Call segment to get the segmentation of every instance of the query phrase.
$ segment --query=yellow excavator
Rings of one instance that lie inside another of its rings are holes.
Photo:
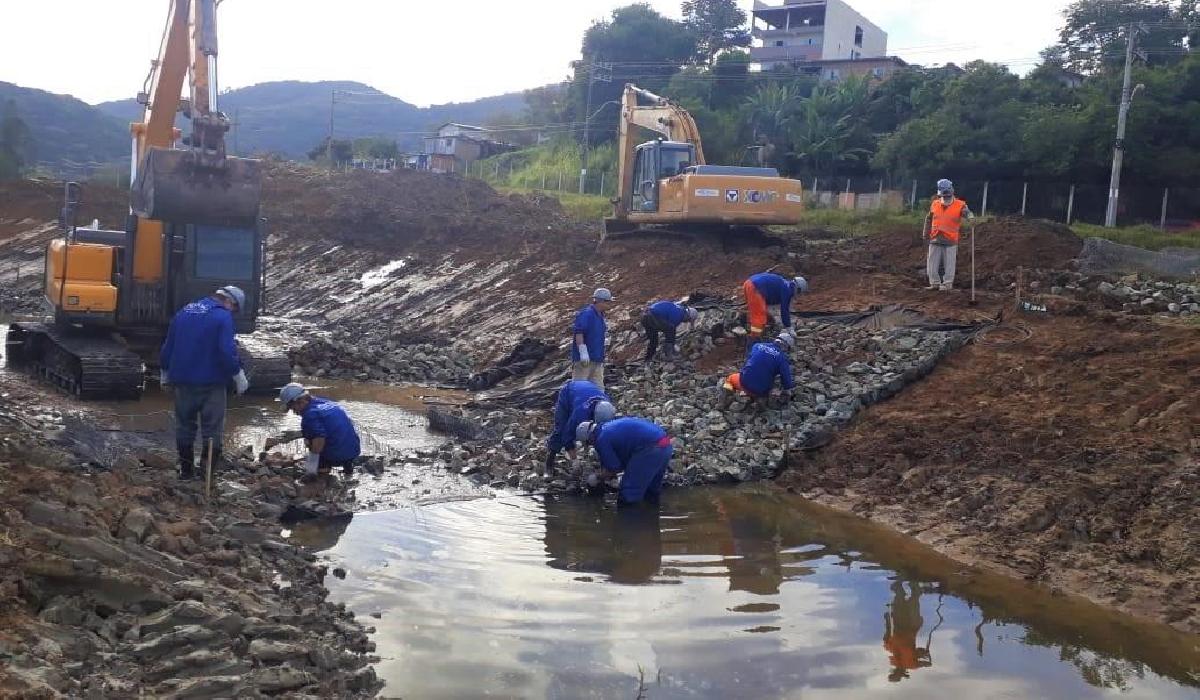
[[[53,313],[53,322],[10,324],[6,340],[9,364],[27,367],[43,378],[84,399],[139,398],[144,389],[147,366],[156,367],[159,348],[174,313],[185,304],[228,284],[243,288],[247,301],[234,317],[238,334],[253,333],[265,299],[265,238],[260,211],[262,180],[260,161],[228,156],[224,140],[231,123],[217,108],[217,33],[215,0],[172,0],[158,57],[138,98],[145,108],[143,120],[132,124],[130,213],[120,231],[74,225],[81,187],[68,182],[60,219],[63,235],[47,244],[43,293]],[[291,370],[286,353],[241,338],[239,344],[251,390],[266,391],[289,382]],[[181,135],[174,122],[180,111],[192,125],[181,150],[174,148]],[[190,88],[188,99],[181,96],[186,79]]]
[[[687,110],[667,99],[628,83],[623,93],[618,146],[619,170],[619,193],[615,198],[613,215],[605,220],[605,234],[613,234],[641,229],[662,228],[688,230],[798,224],[803,210],[802,190],[800,181],[783,178],[774,168],[707,165],[701,138],[696,122]],[[635,139],[639,127],[658,133],[661,138],[635,146]]]

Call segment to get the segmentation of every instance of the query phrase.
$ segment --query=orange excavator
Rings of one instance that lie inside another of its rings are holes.
[[[698,127],[688,111],[673,101],[627,83],[623,94],[618,146],[619,186],[612,216],[604,220],[606,235],[642,229],[676,229],[687,231],[799,224],[803,209],[802,187],[799,181],[781,177],[774,168],[707,165]],[[635,138],[640,127],[661,135],[658,139],[637,145]]]
[[[112,230],[75,226],[81,187],[69,182],[60,219],[63,235],[47,244],[43,293],[53,313],[53,322],[11,324],[6,339],[9,364],[28,367],[45,379],[84,399],[139,398],[143,390],[147,367],[156,367],[158,351],[174,313],[183,305],[228,284],[244,289],[247,301],[234,317],[238,334],[253,333],[265,298],[265,239],[260,212],[262,181],[260,161],[228,156],[224,140],[231,123],[217,108],[217,33],[215,0],[172,0],[159,55],[138,98],[145,108],[143,120],[132,124],[130,213],[122,229]],[[268,391],[289,382],[291,369],[286,354],[242,338],[239,344],[251,390]],[[190,121],[190,132],[178,150],[181,133],[174,125],[179,111]],[[190,89],[187,99],[181,95],[186,80]]]

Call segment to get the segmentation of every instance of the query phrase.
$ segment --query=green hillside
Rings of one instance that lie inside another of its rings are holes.
[[[68,95],[61,95],[0,81],[0,109],[11,105],[17,115],[28,127],[31,138],[29,163],[56,168],[65,165],[68,171],[89,163],[107,163],[127,155],[129,148],[128,123]]]

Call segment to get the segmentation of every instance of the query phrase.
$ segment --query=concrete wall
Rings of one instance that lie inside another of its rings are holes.
[[[876,58],[886,55],[887,45],[887,34],[842,0],[828,0],[826,11],[826,20],[822,60],[842,60],[858,58]],[[860,47],[855,44],[856,27],[863,28],[863,43]]]

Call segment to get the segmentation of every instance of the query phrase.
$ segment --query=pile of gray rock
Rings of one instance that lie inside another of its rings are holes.
[[[330,338],[315,339],[292,351],[294,373],[299,376],[305,376],[365,381],[396,382],[431,382],[444,384],[463,385],[472,371],[472,362],[466,357],[430,343],[407,344],[392,340],[339,333]]]
[[[1148,280],[1135,276],[1118,279],[1115,283],[1101,280],[1096,286],[1096,291],[1111,304],[1115,305],[1119,304],[1122,310],[1133,313],[1163,313],[1185,317],[1200,313],[1200,284]]]
[[[792,355],[796,391],[792,401],[747,402],[738,399],[726,411],[717,407],[718,387],[728,372],[737,370],[739,351],[728,367],[714,373],[697,371],[695,361],[720,346],[741,347],[745,333],[731,312],[705,311],[698,326],[708,331],[684,336],[680,360],[628,368],[609,389],[620,413],[652,419],[669,431],[675,444],[675,456],[668,482],[673,485],[748,481],[771,477],[780,466],[787,450],[818,444],[846,423],[863,407],[890,397],[932,370],[939,360],[968,340],[964,332],[900,328],[877,330],[840,323],[799,323],[796,328],[799,341]],[[570,465],[564,459],[548,474],[542,470],[551,405],[543,410],[495,410],[462,416],[476,422],[491,439],[459,440],[444,447],[438,456],[442,466],[481,483],[535,490],[578,492],[594,464],[587,458]]]

